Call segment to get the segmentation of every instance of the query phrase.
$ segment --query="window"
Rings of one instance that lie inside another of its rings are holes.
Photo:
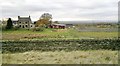
[[[28,27],[27,24],[26,27]]]
[[[27,22],[26,23],[27,25]]]
[[[20,21],[19,23],[21,23]]]
[[[21,27],[21,25],[18,26]]]
[[[32,25],[31,26],[32,28]]]

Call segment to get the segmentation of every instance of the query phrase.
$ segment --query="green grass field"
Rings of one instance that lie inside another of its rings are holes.
[[[118,32],[78,32],[77,30],[73,29],[45,29],[44,31],[40,32],[41,31],[37,31],[33,32],[32,30],[18,30],[14,31],[16,30],[3,31],[2,34],[3,40],[13,40],[28,39],[37,39],[52,38],[63,38],[61,39],[65,38],[69,39],[70,38],[74,38],[85,39],[94,38],[92,39],[97,39],[112,38],[117,38],[118,36]]]

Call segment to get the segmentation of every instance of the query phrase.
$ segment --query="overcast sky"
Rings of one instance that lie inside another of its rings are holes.
[[[28,16],[30,15],[33,21],[34,21],[38,20],[40,16],[44,13],[48,13],[52,14],[53,18],[53,20],[57,20],[64,21],[69,20],[67,21],[73,20],[77,20],[75,21],[80,20],[116,20],[117,22],[118,16],[117,17],[118,11],[118,1],[120,0],[0,0],[0,8],[1,6],[0,10],[1,12],[0,19],[4,18],[8,18],[11,17],[13,19],[17,19],[18,15],[21,16]]]

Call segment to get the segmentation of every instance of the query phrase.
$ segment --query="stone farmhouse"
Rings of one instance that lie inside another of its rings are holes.
[[[31,19],[29,15],[29,17],[22,17],[18,16],[18,21],[15,22],[14,20],[13,23],[14,25],[18,24],[16,25],[20,28],[24,28],[27,29],[34,28],[34,24],[33,24]],[[17,22],[18,23],[16,23],[16,22]]]

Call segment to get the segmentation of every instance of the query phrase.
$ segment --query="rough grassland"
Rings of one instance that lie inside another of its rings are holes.
[[[53,51],[55,52],[49,51],[43,51],[45,52],[37,51],[32,51],[21,53],[14,53],[2,54],[2,63],[7,64],[118,64],[118,51],[104,50],[91,50],[83,51],[79,50],[75,51],[66,52],[62,50],[63,51]],[[5,40],[16,40],[14,41],[19,40],[17,41],[22,40],[35,39],[39,40],[49,38],[56,38],[54,39],[58,38],[63,39],[63,38],[67,39],[71,38],[90,39],[88,38],[99,39],[103,39],[108,38],[106,39],[113,38],[117,38],[118,36],[118,32],[79,32],[73,29],[63,29],[57,30],[49,29],[45,29],[45,31],[41,32],[37,31],[39,32],[34,32],[30,30],[29,31],[27,30],[18,30],[14,31],[14,30],[7,31],[3,31],[2,34],[2,39]]]
[[[42,32],[37,31],[39,32],[34,32],[31,30],[15,30],[17,31],[13,30],[7,31],[3,31],[2,35],[2,39],[5,40],[14,40],[29,39],[36,39],[51,38],[74,38],[87,39],[91,38],[96,39],[101,39],[108,38],[106,39],[111,38],[117,38],[118,36],[118,32],[80,32],[74,29],[46,29]]]
[[[2,60],[3,58],[2,63],[7,64],[118,64],[118,51],[102,50],[92,50],[87,51],[73,51],[69,52],[61,51],[57,52],[59,51],[51,52],[52,51],[48,52],[33,51],[21,53],[7,54],[3,54],[2,57],[3,55]]]

